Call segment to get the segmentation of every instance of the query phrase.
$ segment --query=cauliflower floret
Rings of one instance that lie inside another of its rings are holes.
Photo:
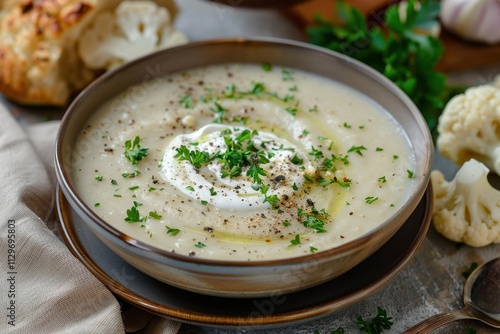
[[[171,24],[170,14],[166,8],[157,6],[153,1],[124,1],[112,12],[106,12],[99,15],[92,26],[84,32],[79,44],[79,54],[86,66],[92,69],[109,69],[123,63],[155,51],[169,47],[186,43],[187,39],[185,35],[178,31],[174,30]]]
[[[434,194],[433,223],[437,231],[450,240],[457,242],[463,242],[474,247],[481,247],[493,243],[500,243],[500,192],[491,186],[487,178],[489,170],[484,164],[472,158],[463,164],[452,181],[447,182],[440,171],[434,170],[431,174],[431,181]]]
[[[471,158],[479,160],[500,176],[500,87],[493,85],[484,85],[467,89],[464,94],[457,95],[448,102],[439,120],[438,129],[437,148],[441,154],[460,165]]]

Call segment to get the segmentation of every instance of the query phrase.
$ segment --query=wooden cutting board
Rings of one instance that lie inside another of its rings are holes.
[[[492,46],[479,43],[468,42],[461,39],[442,29],[440,37],[444,45],[444,53],[442,58],[438,65],[438,70],[445,72],[453,72],[495,65],[500,65],[500,43],[496,45]],[[304,28],[313,22],[314,15],[320,14],[326,19],[331,20],[334,16],[334,0],[309,0],[292,7],[287,11],[288,15],[294,19],[300,26]],[[368,16],[372,15],[382,8],[395,3],[395,0],[348,0],[348,2],[358,7],[364,13]]]

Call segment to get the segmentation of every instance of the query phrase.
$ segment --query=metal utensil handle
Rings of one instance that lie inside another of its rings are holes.
[[[403,334],[422,334],[429,333],[435,329],[448,323],[459,320],[470,319],[475,319],[467,310],[463,309],[455,310],[434,315],[424,320],[403,332]]]

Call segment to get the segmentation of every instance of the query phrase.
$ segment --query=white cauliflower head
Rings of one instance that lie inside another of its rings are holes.
[[[112,12],[106,12],[99,15],[92,26],[83,33],[79,45],[79,54],[87,67],[94,69],[108,69],[152,52],[169,47],[186,43],[187,39],[185,35],[173,29],[169,12],[166,8],[160,7],[152,1],[124,1]]]
[[[447,182],[441,172],[436,170],[431,173],[431,181],[434,195],[433,224],[437,231],[450,240],[457,242],[463,242],[474,247],[481,247],[493,243],[500,243],[500,191],[491,186],[487,178],[489,170],[484,164],[472,158],[463,164],[452,181]]]
[[[493,85],[483,85],[467,89],[464,94],[460,94],[451,99],[445,108],[439,120],[438,129],[439,135],[436,142],[438,151],[444,156],[460,165],[472,158],[479,160],[500,176],[500,87]]]

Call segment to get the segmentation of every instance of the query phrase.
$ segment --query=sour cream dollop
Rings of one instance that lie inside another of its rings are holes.
[[[185,195],[195,200],[209,203],[217,208],[237,210],[252,210],[266,208],[270,206],[269,202],[264,202],[265,196],[259,189],[259,185],[247,172],[250,166],[243,166],[241,174],[235,177],[231,177],[223,173],[224,161],[218,157],[231,149],[227,144],[236,143],[244,146],[253,145],[253,149],[264,155],[270,161],[266,163],[257,163],[266,175],[259,174],[262,184],[270,186],[267,196],[274,194],[280,198],[293,195],[294,189],[301,188],[304,182],[304,167],[312,165],[306,155],[294,144],[269,132],[263,131],[257,131],[241,126],[237,127],[219,124],[207,124],[196,131],[176,136],[166,148],[162,162],[160,173],[164,180],[174,186]],[[189,161],[180,159],[179,149],[183,146],[193,153],[197,151],[209,157],[208,161],[198,168]],[[294,158],[301,161],[300,165],[293,162]],[[246,140],[239,139],[245,134]]]

